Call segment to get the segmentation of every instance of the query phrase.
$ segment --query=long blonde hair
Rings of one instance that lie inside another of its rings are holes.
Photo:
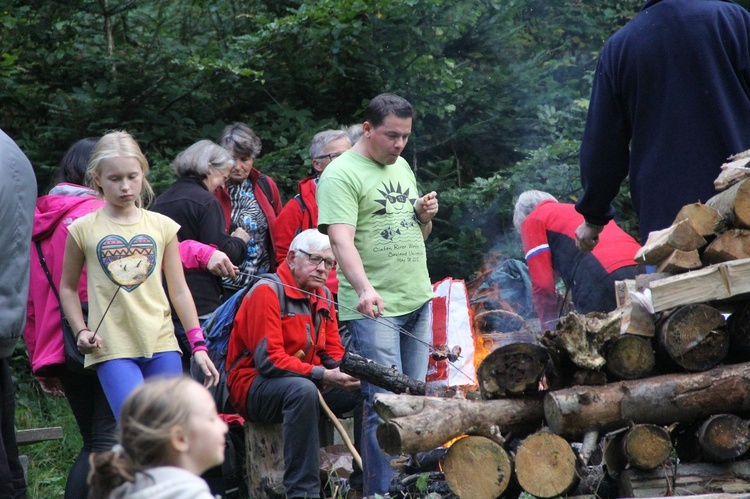
[[[120,157],[128,157],[137,159],[143,174],[142,188],[135,205],[144,208],[148,207],[154,198],[154,192],[148,180],[149,166],[148,162],[140,147],[133,137],[127,131],[112,131],[101,137],[95,147],[86,172],[86,184],[103,195],[102,189],[94,182],[95,178],[100,177],[104,161]]]
[[[121,412],[119,445],[111,451],[91,454],[91,470],[89,476],[89,498],[107,497],[112,490],[126,481],[134,481],[136,473],[160,466],[169,465],[170,451],[170,435],[173,428],[177,426],[188,427],[190,420],[192,404],[189,390],[192,385],[198,383],[186,376],[166,378],[153,378],[148,380],[133,391],[124,402]]]

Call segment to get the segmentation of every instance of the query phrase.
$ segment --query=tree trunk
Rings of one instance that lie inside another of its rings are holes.
[[[538,391],[540,381],[545,372],[549,356],[547,352],[543,347],[528,343],[515,343],[495,349],[483,359],[478,368],[477,375],[482,398],[487,399],[494,399],[534,392]]]
[[[426,391],[426,382],[414,379],[399,372],[393,368],[383,366],[371,360],[354,353],[347,351],[342,359],[340,366],[340,370],[345,373],[379,387],[395,393],[408,393],[414,395],[425,395]]]
[[[727,356],[729,347],[729,336],[726,330],[725,321],[722,314],[716,309],[704,304],[693,304],[681,307],[670,314],[659,329],[658,340],[660,346],[677,365],[689,371],[702,371],[715,367]]]
[[[750,448],[750,429],[748,422],[733,414],[717,414],[712,416],[702,424],[698,432],[698,440],[704,457],[708,460],[718,462],[732,460],[746,453]]]
[[[285,469],[283,450],[282,424],[266,424],[250,422],[245,422],[246,464],[248,480],[248,487],[251,497],[274,499],[286,498],[283,480]]]
[[[506,451],[497,443],[487,438],[478,436],[469,436],[456,441],[448,450],[443,465],[443,471],[447,482],[452,492],[460,498],[475,499],[494,499],[502,495],[508,487],[512,473],[511,461]]]
[[[574,437],[594,428],[609,430],[626,425],[630,422],[669,425],[676,422],[686,422],[711,416],[719,406],[723,412],[738,413],[750,410],[750,362],[727,366],[722,366],[709,371],[690,374],[674,374],[652,377],[639,380],[617,382],[598,387],[592,386],[570,388],[547,393],[544,400],[544,412],[547,423],[552,431],[558,434]]]
[[[718,225],[723,227],[716,227],[718,232],[723,228],[750,228],[750,183],[748,178],[713,196],[705,204],[717,210],[721,217],[721,221]]]
[[[664,464],[668,459],[672,451],[672,444],[670,434],[664,427],[650,424],[640,424],[635,426],[627,431],[623,437],[622,448],[625,458],[629,465],[637,469],[646,470],[654,469]]]
[[[620,337],[621,317],[618,312],[607,314],[592,312],[584,315],[571,313],[558,321],[555,331],[546,331],[541,341],[544,346],[560,350],[567,353],[574,364],[579,367],[585,369],[598,370],[603,367],[606,361],[602,351],[606,344]]]
[[[574,488],[577,484],[578,476],[578,465],[576,457],[569,443],[564,439],[547,431],[541,431],[526,438],[517,449],[515,460],[515,467],[516,477],[521,487],[527,492],[535,497],[548,498],[559,496]]]
[[[449,399],[430,397],[416,397],[407,395],[377,394],[374,400],[375,411],[386,421],[377,428],[377,438],[382,449],[390,454],[406,453],[410,454],[435,448],[459,436],[467,434],[497,438],[499,431],[504,434],[512,431],[520,433],[530,428],[539,428],[543,419],[543,410],[542,393],[535,396],[516,399],[482,400]]]
[[[605,367],[608,373],[616,379],[624,380],[639,379],[648,376],[654,368],[655,362],[655,356],[652,345],[650,340],[638,336],[630,335],[623,335],[614,341],[607,355]]]

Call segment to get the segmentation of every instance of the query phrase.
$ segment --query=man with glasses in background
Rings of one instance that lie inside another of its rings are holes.
[[[406,375],[424,381],[426,374],[431,340],[429,303],[433,295],[426,264],[425,239],[431,231],[433,218],[439,209],[435,191],[420,197],[414,174],[401,154],[412,131],[413,107],[404,98],[391,94],[381,94],[370,101],[364,113],[363,135],[355,145],[325,169],[318,186],[319,230],[328,235],[339,266],[339,313],[351,335],[351,350],[384,366],[393,367]],[[390,457],[383,453],[377,442],[376,430],[381,420],[372,409],[373,394],[384,390],[363,381],[362,390],[365,395],[363,453],[365,496],[387,493],[394,472],[390,466]]]
[[[295,197],[288,201],[275,221],[273,237],[277,264],[281,264],[285,260],[290,244],[294,237],[303,231],[312,228],[316,228],[318,223],[318,208],[315,197],[320,175],[332,161],[351,148],[351,144],[348,132],[344,130],[326,130],[318,133],[313,137],[309,151],[312,162],[312,171],[310,175],[298,182],[298,193]],[[338,292],[338,282],[335,269],[331,269],[326,285],[335,296]]]

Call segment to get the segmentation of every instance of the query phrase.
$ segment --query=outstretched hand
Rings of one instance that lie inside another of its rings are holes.
[[[599,242],[599,234],[603,231],[603,226],[596,226],[588,224],[584,222],[577,228],[575,233],[576,237],[576,245],[579,250],[583,252],[591,252]]]
[[[360,380],[340,371],[338,367],[334,369],[325,369],[323,376],[323,384],[329,386],[333,386],[348,391],[355,390],[360,388]]]
[[[218,371],[208,355],[206,351],[200,350],[192,354],[196,363],[200,368],[204,375],[203,385],[207,387],[216,386],[219,381],[219,375]]]

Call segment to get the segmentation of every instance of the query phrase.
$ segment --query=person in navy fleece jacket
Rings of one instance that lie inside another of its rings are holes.
[[[631,197],[639,222],[640,240],[644,242],[650,232],[668,227],[683,205],[706,200],[715,194],[713,182],[727,158],[750,147],[750,13],[730,1],[708,0],[647,0],[637,15],[607,41],[597,64],[586,125],[580,151],[581,180],[584,192],[576,204],[576,210],[586,218],[578,232],[580,248],[588,251],[596,245],[594,238],[613,217],[612,202],[625,178],[629,176]]]

